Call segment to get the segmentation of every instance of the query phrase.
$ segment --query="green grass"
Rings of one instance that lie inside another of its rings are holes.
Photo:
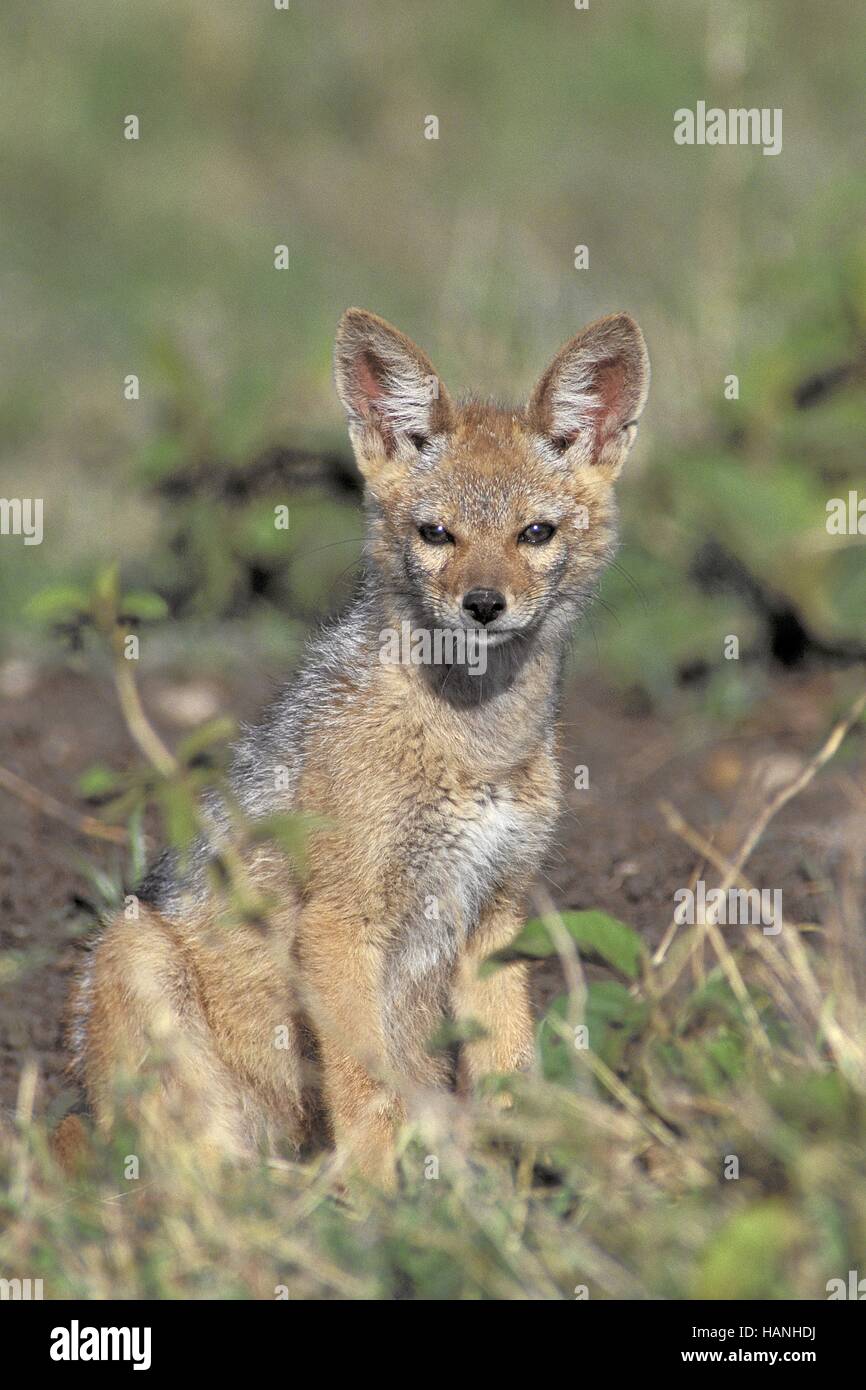
[[[46,1129],[29,1115],[32,1075],[23,1070],[18,1122],[5,1126],[0,1141],[3,1220],[0,1265],[8,1277],[44,1278],[46,1297],[376,1299],[825,1298],[827,1282],[859,1267],[866,1238],[866,1066],[861,1025],[863,1002],[848,983],[862,962],[862,943],[825,943],[825,959],[805,950],[787,925],[778,954],[731,942],[733,959],[753,1009],[744,1011],[699,928],[684,928],[661,967],[643,961],[639,983],[591,985],[588,996],[556,1004],[542,1024],[535,1074],[502,1082],[514,1101],[506,1111],[483,1099],[430,1101],[403,1135],[398,1196],[352,1187],[347,1197],[331,1156],[217,1173],[200,1167],[191,1151],[170,1145],[131,1168],[140,1148],[130,1132],[96,1148],[86,1173],[73,1183],[58,1174],[46,1152]],[[588,1020],[590,1049],[574,1048],[573,1019]]]

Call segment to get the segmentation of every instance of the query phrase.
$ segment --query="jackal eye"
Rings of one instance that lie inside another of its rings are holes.
[[[547,543],[555,533],[556,527],[549,523],[535,522],[527,526],[518,537],[518,542],[533,545],[539,545]]]
[[[453,537],[442,524],[425,523],[418,526],[418,532],[420,536],[427,544],[440,546],[453,541]]]

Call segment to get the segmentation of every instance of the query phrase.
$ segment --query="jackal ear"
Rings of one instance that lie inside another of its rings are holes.
[[[643,336],[637,324],[625,313],[602,318],[586,328],[561,349],[535,388],[528,409],[529,421],[567,466],[588,465],[603,468],[613,478],[619,473],[636,433],[637,422],[647,398],[650,375],[649,360]]]
[[[410,339],[382,319],[366,310],[350,308],[343,314],[337,331],[335,349],[335,379],[337,390],[348,417],[350,433],[361,470],[366,473],[374,469],[377,461],[403,455],[408,462],[432,435],[450,427],[452,410],[450,400],[427,356]]]

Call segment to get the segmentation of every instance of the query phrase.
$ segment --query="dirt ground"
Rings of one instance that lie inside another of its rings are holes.
[[[779,677],[735,735],[723,735],[685,703],[672,713],[649,713],[590,678],[571,685],[564,710],[563,763],[569,794],[555,849],[540,884],[558,908],[601,908],[636,926],[652,944],[670,923],[675,889],[688,885],[697,855],[668,830],[658,806],[662,798],[671,801],[691,825],[729,847],[756,813],[763,798],[821,744],[828,730],[829,686],[824,677]],[[75,899],[93,894],[78,864],[82,856],[105,865],[120,852],[77,833],[0,790],[0,948],[32,956],[33,964],[0,992],[0,1108],[14,1110],[22,1059],[32,1055],[39,1065],[41,1107],[63,1103],[62,1011],[72,972],[81,953],[82,916]],[[34,786],[83,811],[75,779],[96,761],[120,770],[136,757],[109,685],[65,668],[43,672],[17,668],[0,672],[0,764]],[[854,782],[866,763],[866,737],[853,733],[844,757],[833,763],[774,820],[748,867],[753,884],[783,890],[785,916],[794,921],[818,921],[853,818],[862,815],[862,796]],[[252,717],[270,693],[260,678],[229,683],[211,680],[182,685],[155,678],[142,683],[145,706],[168,741],[188,731],[189,726],[222,710],[241,718]],[[535,990],[539,1009],[559,987],[554,966],[536,967]],[[589,787],[573,789],[574,768],[583,763],[589,770]]]

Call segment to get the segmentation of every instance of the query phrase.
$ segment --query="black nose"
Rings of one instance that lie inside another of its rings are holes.
[[[483,588],[477,588],[467,592],[463,599],[463,608],[475,618],[481,625],[487,625],[506,609],[506,599],[499,591]]]

